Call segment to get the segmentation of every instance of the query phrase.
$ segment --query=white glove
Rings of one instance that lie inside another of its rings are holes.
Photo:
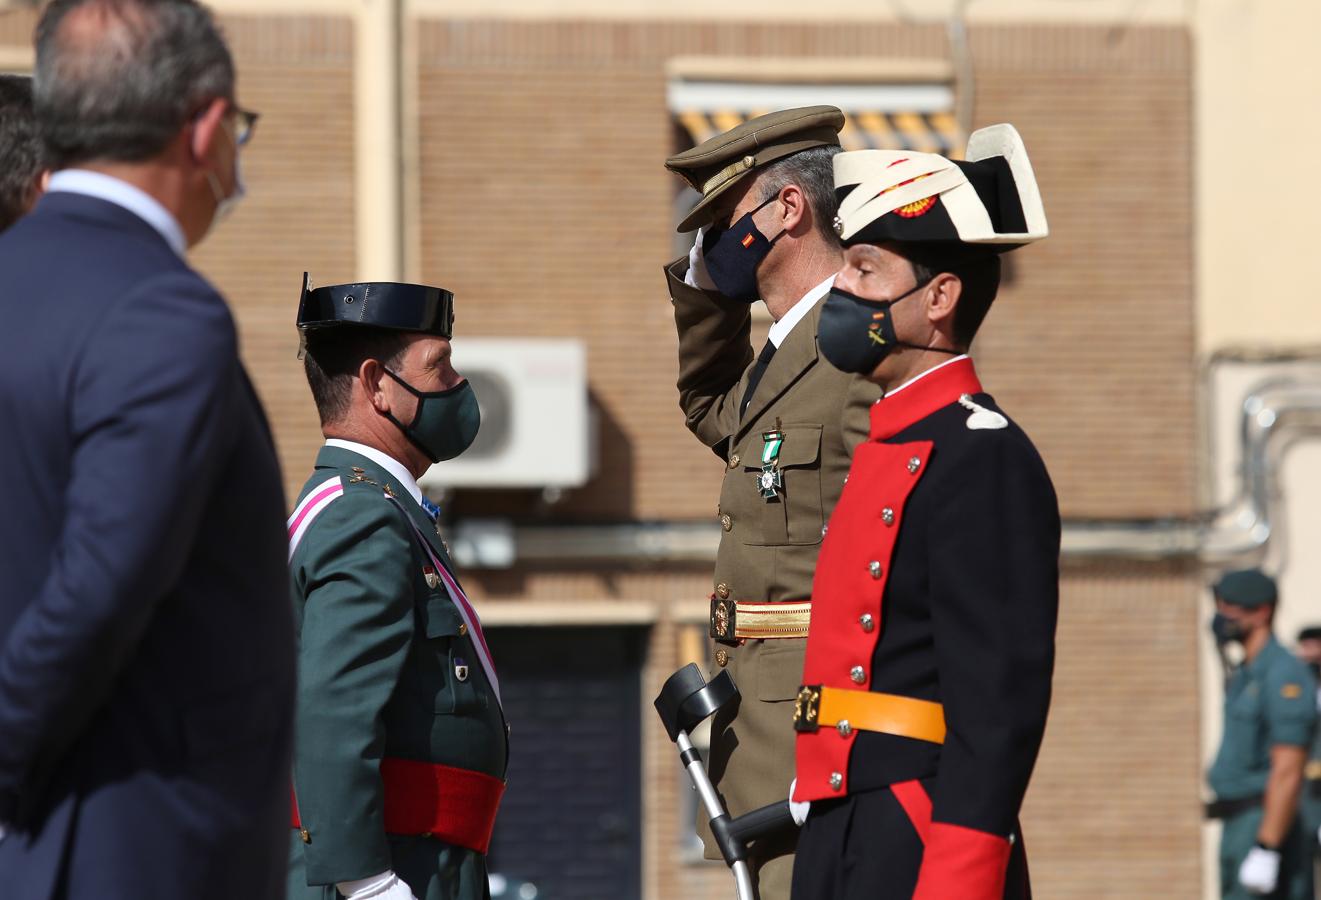
[[[360,880],[336,883],[336,888],[348,900],[416,900],[409,886],[404,882],[390,869],[378,875]]]
[[[804,824],[808,817],[810,809],[810,801],[796,802],[792,799],[796,785],[796,777],[791,783],[789,794],[790,800],[789,799],[790,812],[795,824],[800,827]]]
[[[1255,846],[1249,852],[1240,867],[1238,877],[1241,885],[1250,893],[1265,895],[1273,892],[1277,885],[1280,862],[1280,852]]]
[[[705,263],[703,252],[703,245],[705,234],[705,225],[698,229],[693,247],[688,254],[689,266],[684,281],[688,286],[709,291],[718,290],[710,276]]]

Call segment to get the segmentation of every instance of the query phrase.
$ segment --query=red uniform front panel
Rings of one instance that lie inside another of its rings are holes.
[[[883,618],[882,602],[906,500],[925,472],[932,446],[930,442],[891,444],[867,442],[857,448],[847,484],[832,516],[820,553],[813,589],[812,626],[805,659],[803,683],[858,690],[870,688],[872,659]],[[848,793],[849,754],[857,732],[842,735],[833,728],[823,728],[815,732],[798,734],[796,747],[797,781],[794,800],[803,801],[839,796]],[[860,667],[861,679],[853,677]]]

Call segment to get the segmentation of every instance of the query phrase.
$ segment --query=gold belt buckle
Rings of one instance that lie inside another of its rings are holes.
[[[734,646],[739,644],[736,634],[737,604],[735,600],[731,598],[722,599],[712,593],[710,600],[710,619],[709,636],[718,642]]]
[[[821,695],[821,685],[802,685],[796,697],[793,724],[795,731],[808,733],[815,732],[819,729],[818,719]]]

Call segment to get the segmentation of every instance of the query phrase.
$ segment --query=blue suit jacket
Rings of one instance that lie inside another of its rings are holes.
[[[55,192],[0,239],[0,441],[4,471],[0,519],[0,820],[14,826],[0,844],[0,895],[9,900],[64,898],[195,900],[280,897],[287,840],[294,661],[281,479],[266,421],[237,355],[235,326],[223,298],[136,215],[103,200]]]

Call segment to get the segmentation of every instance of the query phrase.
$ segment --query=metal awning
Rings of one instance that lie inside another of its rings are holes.
[[[869,84],[837,83],[742,82],[721,80],[697,80],[677,78],[669,82],[668,97],[670,111],[695,145],[769,111],[819,104],[835,105],[845,113],[846,123],[840,135],[843,149],[894,149],[936,153],[961,159],[967,139],[956,118],[954,89],[948,81]]]

